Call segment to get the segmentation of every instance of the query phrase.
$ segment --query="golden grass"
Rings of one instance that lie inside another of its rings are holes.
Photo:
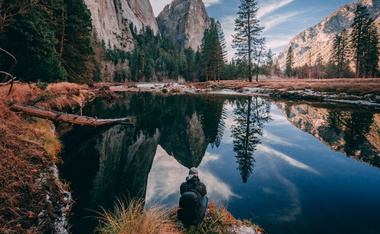
[[[232,88],[237,89],[245,87],[259,87],[267,89],[281,90],[304,90],[309,89],[318,92],[328,92],[339,93],[344,92],[346,93],[363,95],[370,94],[380,94],[380,78],[367,78],[365,79],[269,79],[259,80],[259,82],[250,82],[238,80],[231,80],[216,82],[209,82],[194,84],[197,86],[202,88],[213,85]]]
[[[114,213],[106,211],[102,215],[102,219],[101,226],[96,230],[102,234],[117,234],[115,233],[124,234],[171,234],[180,233],[178,225],[170,220],[169,215],[169,211],[159,206],[154,207],[144,210],[144,205],[143,201],[134,199],[127,206],[119,199],[115,205]]]
[[[207,213],[203,223],[197,226],[192,226],[186,229],[177,219],[177,207],[170,211],[161,206],[155,206],[144,210],[143,200],[132,200],[128,206],[119,200],[115,204],[115,212],[104,211],[102,215],[101,225],[97,229],[98,232],[102,234],[130,234],[134,233],[138,234],[163,233],[201,234],[220,233],[234,233],[234,227],[246,226],[250,227],[258,233],[265,233],[264,230],[248,221],[247,220],[243,221],[235,219],[223,206],[218,207],[212,202],[209,203]]]
[[[59,162],[59,154],[62,148],[59,138],[54,131],[54,126],[52,122],[44,119],[31,117],[18,112],[14,112],[9,109],[8,102],[14,102],[59,110],[60,107],[72,109],[72,105],[77,106],[79,101],[86,100],[89,91],[85,89],[83,93],[78,85],[66,83],[62,84],[55,84],[45,87],[39,84],[33,84],[16,83],[8,97],[9,86],[0,87],[0,202],[0,233],[42,233],[49,232],[56,217],[54,204],[60,203],[59,186],[49,169],[53,163]],[[42,210],[46,212],[41,223],[38,217]],[[46,204],[46,196],[49,192],[50,202]]]

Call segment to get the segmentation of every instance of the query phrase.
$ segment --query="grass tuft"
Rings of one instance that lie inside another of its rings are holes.
[[[127,207],[121,200],[117,200],[113,213],[108,211],[103,211],[101,222],[101,224],[97,229],[98,232],[102,234],[114,234],[118,233],[127,234],[137,233],[135,234],[166,233],[199,234],[239,233],[239,228],[242,226],[250,227],[258,233],[265,233],[265,231],[247,220],[241,221],[236,219],[228,212],[226,208],[222,206],[218,207],[212,202],[209,203],[207,213],[203,223],[197,226],[192,226],[188,228],[184,227],[177,219],[177,214],[178,206],[170,211],[161,206],[154,206],[144,210],[144,204],[142,200],[132,200]]]
[[[134,199],[130,201],[128,207],[122,200],[117,200],[114,208],[114,212],[105,211],[102,215],[101,225],[96,230],[102,234],[112,234],[116,233],[131,234],[150,234],[181,233],[178,228],[178,224],[170,220],[168,210],[164,209],[163,207],[157,206],[144,210],[144,203],[142,200]]]

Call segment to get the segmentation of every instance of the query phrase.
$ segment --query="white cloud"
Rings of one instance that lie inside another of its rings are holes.
[[[280,14],[282,15],[277,14],[266,18],[262,20],[262,26],[264,26],[265,27],[263,31],[263,32],[267,31],[271,29],[275,26],[289,21],[294,20],[294,18],[305,12],[301,12],[295,11],[297,12],[289,12],[285,14]]]
[[[219,4],[220,2],[220,0],[203,0],[205,7],[207,7],[211,5]]]
[[[257,18],[261,18],[269,13],[273,12],[286,5],[294,1],[292,0],[282,0],[280,1],[270,1],[266,3],[265,3],[260,7],[258,12],[257,14]]]
[[[268,49],[270,48],[272,52],[276,54],[277,57],[281,51],[286,47],[289,42],[295,35],[295,34],[273,34],[271,35],[264,35],[266,38],[266,46]]]
[[[278,157],[282,159],[290,165],[301,169],[309,171],[316,174],[320,174],[317,171],[307,165],[300,162],[281,152],[267,146],[261,145],[259,145],[258,148],[260,151],[265,153],[268,155],[272,155]]]

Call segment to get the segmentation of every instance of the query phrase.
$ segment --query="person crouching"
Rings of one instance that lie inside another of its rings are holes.
[[[179,202],[178,218],[185,226],[196,225],[202,223],[205,216],[206,211],[208,203],[207,192],[205,184],[201,182],[198,176],[198,170],[194,167],[189,170],[189,174],[186,178],[186,182],[183,182],[180,187],[180,192],[181,196]]]

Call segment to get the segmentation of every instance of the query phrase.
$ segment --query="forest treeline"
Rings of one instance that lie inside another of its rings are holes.
[[[222,29],[218,21],[212,20],[210,28],[206,30],[201,47],[197,51],[182,48],[168,39],[160,35],[155,35],[149,26],[138,32],[132,24],[128,25],[132,33],[135,47],[132,52],[118,49],[107,42],[96,40],[96,33],[93,32],[90,13],[83,0],[41,0],[37,1],[27,0],[5,0],[0,3],[0,47],[14,56],[17,60],[16,67],[12,58],[5,53],[0,53],[0,70],[9,72],[20,80],[27,82],[44,82],[67,81],[81,83],[88,83],[101,80],[102,76],[100,68],[101,61],[109,61],[115,64],[127,64],[126,69],[119,69],[110,80],[119,81],[157,81],[182,78],[188,81],[200,81],[243,78],[246,76],[244,64],[233,61],[227,63],[224,36]],[[274,53],[269,56],[268,63],[261,67],[261,73],[270,74],[269,67],[273,62]],[[0,81],[4,79],[4,74]]]
[[[223,31],[219,22],[212,18],[210,28],[205,31],[201,47],[196,51],[184,48],[161,35],[157,35],[148,27],[138,31],[133,24],[126,25],[132,33],[135,47],[132,51],[119,50],[108,42],[97,40],[96,35],[92,27],[90,12],[83,0],[1,0],[0,5],[0,48],[8,53],[0,50],[0,71],[4,71],[0,78],[0,83],[5,82],[8,73],[20,80],[27,82],[46,82],[67,81],[79,83],[89,83],[102,80],[111,80],[119,82],[131,81],[135,82],[144,81],[161,81],[169,79],[174,80],[183,79],[187,81],[200,81],[234,79],[249,79],[251,75],[282,76],[305,78],[314,77],[318,78],[339,77],[373,77],[378,75],[379,48],[378,43],[379,38],[366,9],[359,9],[351,30],[356,35],[373,35],[366,37],[355,38],[344,31],[335,37],[332,50],[332,55],[328,63],[324,63],[320,55],[314,64],[308,63],[300,67],[293,67],[294,55],[288,50],[286,69],[282,71],[278,63],[274,61],[274,55],[270,50],[266,51],[264,47],[265,38],[249,53],[254,53],[252,64],[246,62],[244,56],[227,62],[226,44]],[[102,61],[107,61],[123,68],[111,74],[107,74],[101,68]],[[353,57],[357,70],[351,71],[349,64]],[[17,59],[17,65],[10,55]],[[108,75],[113,76],[104,78]]]
[[[0,56],[0,70],[9,71],[12,75],[25,82],[34,82],[38,80],[46,82],[61,81],[83,82],[99,79],[99,75],[96,75],[95,57],[94,51],[91,41],[92,26],[90,13],[83,0],[41,0],[37,1],[29,0],[1,0],[0,5],[0,47],[14,56],[17,60],[16,66],[11,58],[3,53]]]

